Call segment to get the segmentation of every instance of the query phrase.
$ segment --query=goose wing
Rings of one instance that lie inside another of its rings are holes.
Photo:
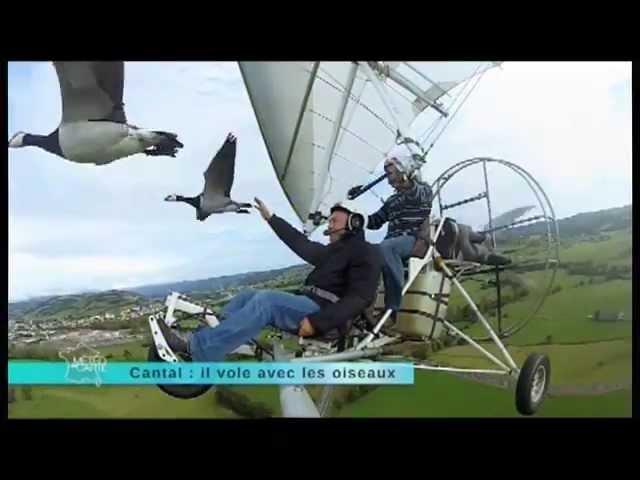
[[[126,118],[123,101],[124,75],[124,62],[75,62],[53,62],[58,76],[62,101],[62,123],[82,121],[105,120],[121,123],[126,123]]]
[[[223,145],[214,156],[208,168],[204,173],[205,183],[205,197],[222,196],[229,198],[234,179],[236,148],[236,139],[233,135],[229,134]]]

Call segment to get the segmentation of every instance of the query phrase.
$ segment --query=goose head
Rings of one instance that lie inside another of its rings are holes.
[[[167,201],[178,201],[177,196],[178,195],[173,194],[166,196],[164,200]]]
[[[11,148],[17,148],[24,147],[25,145],[24,140],[26,133],[24,132],[18,132],[12,136],[8,143],[8,147]]]

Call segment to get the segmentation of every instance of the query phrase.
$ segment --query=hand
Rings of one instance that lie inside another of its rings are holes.
[[[262,201],[256,197],[254,200],[256,204],[255,207],[258,210],[265,221],[269,221],[272,216],[272,214]]]
[[[363,187],[362,185],[358,185],[354,187],[352,187],[348,192],[348,196],[347,194],[348,199],[352,200],[353,199],[359,195]]]
[[[306,316],[302,321],[300,325],[298,335],[301,337],[305,337],[312,336],[316,333],[308,318]]]

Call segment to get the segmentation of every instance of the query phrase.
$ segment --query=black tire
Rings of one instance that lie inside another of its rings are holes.
[[[174,384],[162,385],[158,384],[157,386],[165,393],[175,398],[184,399],[191,399],[196,398],[204,394],[213,387],[210,385],[190,385],[192,384],[180,385]],[[157,351],[155,344],[152,344],[148,350],[148,361],[153,362],[164,362]]]
[[[550,359],[545,355],[536,353],[532,353],[527,358],[519,374],[516,390],[516,407],[519,413],[523,415],[533,415],[539,408],[545,399],[550,383],[551,374]]]

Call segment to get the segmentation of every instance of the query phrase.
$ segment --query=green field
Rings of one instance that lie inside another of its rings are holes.
[[[631,281],[618,280],[580,287],[564,289],[558,293],[547,298],[541,310],[526,328],[512,337],[511,342],[518,345],[538,343],[544,341],[547,336],[551,334],[553,343],[587,342],[591,341],[622,338],[630,338],[632,333],[632,288]],[[622,311],[625,315],[625,320],[618,322],[599,322],[586,318],[598,309],[617,312]],[[512,315],[519,314],[515,305],[505,310]]]
[[[567,242],[560,252],[560,266],[555,275],[553,287],[561,289],[547,297],[542,307],[525,329],[511,337],[510,342],[516,345],[527,345],[545,342],[550,334],[554,343],[572,343],[624,338],[630,338],[632,330],[632,281],[619,279],[609,280],[602,276],[590,275],[571,275],[561,268],[579,262],[591,262],[595,265],[631,265],[631,249],[632,239],[630,230],[607,232],[609,239],[602,241]],[[530,294],[518,301],[505,305],[502,312],[507,315],[502,324],[510,325],[523,318],[529,317],[546,291],[550,278],[549,272],[538,271],[518,274],[515,279],[527,285]],[[479,306],[484,297],[495,298],[495,288],[482,290],[479,282],[464,282],[464,287]],[[625,320],[620,322],[604,323],[587,319],[597,310],[612,312],[624,312]],[[466,304],[464,300],[454,287],[451,298],[451,308]],[[487,334],[479,323],[465,330],[472,335]],[[485,314],[492,325],[497,325],[496,315]],[[510,290],[506,288],[503,292],[509,294]]]
[[[130,343],[115,345],[94,347],[104,356],[113,355],[109,360],[116,361],[120,360],[125,361],[125,351],[129,351],[130,355],[129,361],[146,361],[147,357],[148,347],[143,347],[141,342],[134,342]]]
[[[47,386],[32,386],[33,400],[23,400],[21,387],[16,388],[17,401],[9,406],[9,418],[239,418],[233,412],[216,404],[213,389],[200,397],[187,401],[171,398],[154,386],[128,386],[124,387],[110,386],[63,386],[59,387]],[[230,388],[245,395],[255,402],[259,402],[269,407],[276,416],[280,415],[279,392],[278,388],[273,386],[234,386]],[[94,347],[103,355],[113,355],[108,361],[125,361],[125,350],[132,354],[127,361],[147,361],[147,347],[143,347],[139,341],[125,344]]]
[[[155,387],[99,387],[80,386],[76,387],[33,387],[33,400],[22,400],[21,388],[17,389],[18,402],[9,405],[9,418],[238,418],[235,414],[216,404],[212,391],[196,399],[186,401],[170,398]],[[380,387],[352,404],[346,406],[336,414],[341,417],[503,417],[518,416],[514,404],[513,392],[441,373],[416,372],[416,385]],[[537,415],[543,417],[574,416],[627,416],[631,414],[631,390],[625,390],[602,395],[549,397]],[[277,387],[234,387],[238,391],[269,406],[276,415],[280,414]]]
[[[532,317],[528,325],[509,339],[511,343],[517,345],[527,345],[545,342],[550,334],[554,343],[572,343],[624,338],[630,338],[632,333],[632,282],[628,280],[613,280],[576,286],[579,282],[584,281],[585,277],[569,275],[562,271],[557,274],[554,284],[563,288],[558,292],[548,296],[538,313]],[[521,301],[507,305],[502,309],[507,316],[504,321],[504,325],[511,325],[520,319],[530,317],[534,303],[534,294]],[[587,318],[597,310],[612,312],[624,312],[625,320],[617,322],[600,322]],[[478,323],[466,329],[466,334],[487,336],[486,329]],[[487,315],[489,322],[495,326],[497,321],[495,316]],[[470,289],[470,294],[475,301],[479,296]],[[535,277],[536,273],[530,273],[528,277]]]
[[[219,406],[211,392],[192,400],[184,401],[170,397],[154,386],[128,386],[124,387],[108,386],[97,387],[93,386],[49,387],[32,387],[33,400],[23,400],[21,388],[17,388],[18,401],[9,405],[9,418],[236,418],[235,414]]]
[[[79,386],[32,386],[33,400],[23,400],[20,386],[16,388],[18,401],[9,405],[9,418],[234,418],[238,416],[217,404],[211,391],[195,400],[184,401],[170,397],[154,386]],[[125,361],[124,350],[131,352],[130,361],[145,361],[147,354],[147,348],[142,346],[139,342],[95,348],[103,355],[113,355],[108,361]]]
[[[574,243],[567,247],[562,249],[560,253],[561,262],[577,262],[591,260],[595,264],[610,264],[614,263],[625,264],[631,264],[632,252],[632,234],[631,229],[611,232],[605,234],[611,238],[603,241],[579,242]]]
[[[573,416],[629,416],[631,412],[631,391],[629,387],[632,371],[632,280],[610,279],[595,275],[571,275],[559,268],[554,285],[561,289],[549,296],[541,310],[526,328],[505,341],[519,366],[532,351],[548,354],[552,367],[552,388],[589,388],[600,385],[623,385],[623,389],[604,394],[555,395],[548,398],[538,415],[544,417]],[[198,399],[186,401],[171,398],[155,387],[33,387],[33,400],[23,400],[20,387],[16,389],[18,401],[9,405],[9,418],[238,418],[235,414],[217,404],[212,390]],[[415,386],[380,387],[336,412],[336,416],[361,417],[493,417],[516,416],[513,391],[442,373],[417,372]],[[610,239],[602,241],[586,241],[564,240],[560,254],[561,264],[592,261],[594,265],[631,265],[631,231],[606,232]],[[525,282],[530,294],[504,307],[507,322],[527,315],[546,285],[545,272],[528,272],[515,280]],[[472,347],[465,345],[441,350],[430,358],[438,363],[461,367],[486,367],[492,365]],[[96,348],[111,361],[145,361],[148,349],[136,342]],[[279,388],[272,386],[249,386],[231,388],[270,408],[275,416],[280,415]],[[597,322],[586,317],[598,309],[610,312],[624,311],[625,320],[618,322]],[[465,286],[476,302],[493,293],[492,289],[483,290],[480,282],[465,282]],[[451,297],[451,308],[462,305],[460,295]],[[535,247],[530,246],[520,250],[520,254],[535,252]],[[479,333],[481,326],[476,324],[466,331]],[[496,355],[498,349],[490,343],[486,347]],[[516,292],[507,288],[505,293]],[[317,395],[317,387],[311,393]]]
[[[632,344],[631,339],[576,345],[545,345],[526,347],[509,346],[509,351],[517,364],[522,365],[528,354],[535,352],[546,354],[550,357],[552,372],[551,384],[561,386],[627,383],[631,381],[632,371]],[[471,346],[466,345],[447,349],[433,355],[430,359],[442,365],[461,367],[491,368],[495,366],[483,355]],[[502,358],[496,345],[484,345],[486,349],[499,358]]]
[[[519,416],[515,408],[514,391],[485,385],[438,372],[416,372],[416,385],[381,387],[340,411],[339,417],[512,417]],[[599,396],[585,396],[548,398],[535,416],[539,417],[622,417],[631,415],[632,400],[630,391],[622,391]]]

